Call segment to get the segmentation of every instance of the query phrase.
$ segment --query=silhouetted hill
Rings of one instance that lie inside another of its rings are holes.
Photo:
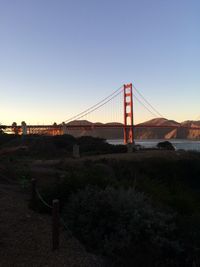
[[[89,121],[85,120],[76,120],[72,121],[66,124],[69,125],[84,125],[82,126],[87,125],[92,125],[93,123]]]
[[[181,124],[173,120],[168,120],[164,118],[156,118],[139,124],[140,125],[147,125],[162,126],[178,126]]]
[[[135,138],[138,139],[200,139],[200,130],[181,128],[181,126],[186,127],[190,127],[195,128],[200,127],[200,121],[194,121],[190,120],[186,121],[180,123],[174,120],[169,120],[165,118],[157,118],[138,124],[143,127],[139,128],[135,128]],[[75,136],[88,136],[99,137],[107,139],[123,139],[123,126],[121,129],[107,128],[95,128],[91,129],[87,129],[81,128],[83,129],[70,130],[69,133]],[[81,126],[87,125],[92,126],[93,124],[92,122],[85,120],[78,121],[72,121],[67,125],[83,125]],[[115,124],[124,126],[122,123],[109,122],[111,123],[94,123],[100,125],[111,125]],[[165,126],[165,128],[146,128],[143,126]],[[174,126],[179,128],[173,129]]]

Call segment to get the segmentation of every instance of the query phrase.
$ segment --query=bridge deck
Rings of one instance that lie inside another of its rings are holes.
[[[69,129],[85,129],[104,128],[119,128],[123,129],[125,125],[121,124],[93,124],[83,125],[79,124],[81,125],[66,125],[66,128]],[[158,128],[177,129],[181,129],[196,130],[200,130],[200,127],[183,126],[181,125],[176,126],[158,125],[146,125],[138,124],[133,126],[135,127],[133,128]],[[63,129],[63,126],[61,125],[27,125],[27,129],[55,129],[59,130]],[[23,127],[21,126],[17,126],[13,127],[12,125],[2,125],[0,126],[4,129],[11,129],[15,128],[16,129],[20,129]],[[132,127],[130,126],[125,126],[128,127]]]

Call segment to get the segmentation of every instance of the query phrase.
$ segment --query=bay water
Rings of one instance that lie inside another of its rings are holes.
[[[146,140],[142,139],[144,140],[135,140],[136,145],[140,145],[145,148],[155,148],[156,146],[159,142],[168,141],[171,143],[172,143],[176,150],[182,149],[188,151],[199,151],[200,153],[200,141],[187,140],[177,139],[166,140],[160,139],[150,139]],[[116,145],[123,144],[123,139],[111,139],[106,141],[108,142],[108,143]]]

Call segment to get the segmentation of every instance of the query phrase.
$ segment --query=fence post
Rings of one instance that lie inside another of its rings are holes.
[[[32,179],[31,182],[31,204],[33,208],[35,208],[36,202],[36,179]]]
[[[53,204],[52,207],[53,205],[52,212],[52,248],[53,250],[57,250],[59,247],[59,200],[55,199],[52,204]]]

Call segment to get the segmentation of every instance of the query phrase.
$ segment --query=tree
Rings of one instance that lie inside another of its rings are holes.
[[[0,134],[3,134],[4,133],[3,128],[3,127],[0,122]]]

